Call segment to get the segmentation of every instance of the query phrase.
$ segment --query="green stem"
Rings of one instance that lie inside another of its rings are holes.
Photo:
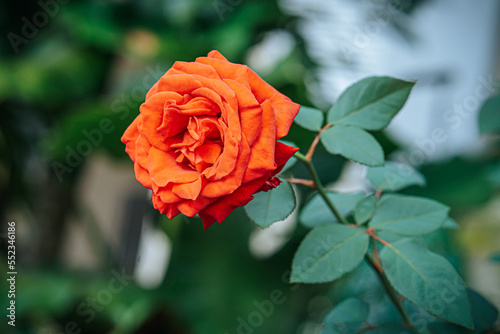
[[[398,298],[396,293],[390,284],[390,283],[385,275],[375,263],[373,259],[370,255],[366,254],[365,257],[366,262],[370,265],[381,281],[383,287],[385,291],[388,295],[395,306],[401,317],[402,317],[403,323],[407,328],[413,328],[406,312],[402,305],[401,301]]]
[[[343,224],[350,224],[347,220],[337,209],[332,201],[327,195],[327,193],[320,180],[316,170],[312,162],[304,155],[299,152],[295,153],[295,157],[305,164],[311,176],[317,190],[337,219]],[[374,262],[372,258],[369,254],[365,254],[365,259],[369,265],[373,268],[380,280],[386,292],[402,317],[404,325],[409,328],[413,328],[406,313],[402,305],[384,273]]]
[[[331,200],[328,196],[327,193],[322,184],[315,168],[311,161],[305,156],[297,151],[294,156],[305,164],[310,174],[318,192],[321,195],[332,212],[339,221],[344,224],[349,224],[347,220],[343,216],[336,208]]]

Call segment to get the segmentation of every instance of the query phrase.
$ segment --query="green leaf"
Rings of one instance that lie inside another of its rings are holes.
[[[459,226],[458,225],[454,220],[448,217],[441,226],[441,228],[448,229],[458,229]]]
[[[316,227],[305,237],[294,257],[292,268],[291,282],[319,283],[332,281],[353,270],[359,265],[366,253],[368,247],[369,237],[363,229],[337,224],[329,224]]]
[[[363,224],[369,220],[371,218],[375,211],[376,207],[376,199],[374,195],[371,195],[364,198],[356,204],[356,206],[354,212],[354,217],[357,224]]]
[[[322,111],[318,109],[310,107],[301,106],[299,112],[293,121],[300,126],[306,129],[317,132],[322,128],[324,120],[324,115]]]
[[[373,167],[368,169],[367,176],[368,179],[375,189],[378,189],[388,191],[397,191],[413,185],[425,186],[425,177],[412,167],[398,162],[386,161],[385,166],[383,167]]]
[[[397,291],[411,301],[420,306],[438,318],[458,324],[468,328],[473,328],[471,309],[465,285],[455,269],[445,258],[428,250],[423,242],[412,239],[403,239],[384,247],[380,253],[380,257],[387,277]]]
[[[353,298],[348,298],[339,303],[336,307],[327,314],[323,321],[326,324],[321,334],[334,333],[355,333],[356,331],[365,327],[365,323],[369,313],[369,305],[365,302],[359,299]]]
[[[479,116],[479,128],[481,134],[491,134],[500,132],[500,94],[489,98],[483,105],[480,111]]]
[[[338,221],[329,208],[320,194],[315,194],[303,208],[300,215],[300,220],[304,226],[313,227],[327,223],[334,223]],[[347,194],[328,192],[327,194],[328,198],[332,201],[343,216],[345,216],[352,212],[357,202],[362,199],[364,195],[361,193],[353,193]]]
[[[401,195],[384,195],[381,199],[374,215],[368,226],[377,230],[394,232],[400,235],[409,236],[414,236],[428,234],[441,227],[448,215],[449,208],[441,203],[433,200],[417,197]]]
[[[432,334],[441,334],[445,333],[460,334],[464,334],[471,333],[470,331],[460,326],[453,323],[445,322],[432,322],[428,325],[427,330],[429,330],[425,333]]]
[[[415,82],[406,81],[389,77],[369,77],[358,82],[348,88],[339,98],[337,102],[328,112],[328,123],[350,125],[369,130],[379,130],[387,126],[391,120],[402,107],[405,103]]]
[[[296,200],[293,188],[288,182],[284,182],[277,187],[266,192],[260,192],[253,195],[254,199],[245,206],[245,210],[248,216],[258,225],[263,228],[269,227],[272,223],[283,220],[289,216],[296,206]]]
[[[498,318],[499,313],[495,306],[488,301],[483,296],[471,289],[468,289],[470,302],[471,302],[472,313],[474,321],[475,333],[484,333],[489,329],[493,329],[495,323]]]
[[[321,142],[329,153],[334,154],[339,154],[347,158],[359,163],[370,166],[382,166],[384,163],[384,154],[381,146],[373,136],[364,130],[355,127],[340,125],[334,125],[321,133]]]

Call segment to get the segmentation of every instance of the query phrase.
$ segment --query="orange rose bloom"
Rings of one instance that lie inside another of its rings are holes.
[[[197,58],[195,62],[176,62],[154,85],[146,95],[146,101],[140,106],[140,113],[127,129],[121,139],[126,146],[126,151],[134,162],[135,175],[138,181],[153,192],[152,201],[155,208],[171,218],[181,213],[191,217],[197,214],[202,218],[205,230],[216,221],[221,222],[237,207],[246,205],[257,191],[266,191],[280,183],[274,178],[297,149],[276,141],[287,134],[300,106],[276,90],[245,65],[231,63],[217,51],[211,51],[207,57]]]

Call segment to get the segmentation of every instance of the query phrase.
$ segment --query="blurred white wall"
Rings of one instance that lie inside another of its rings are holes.
[[[388,130],[396,139],[408,145],[409,149],[421,151],[413,159],[417,164],[427,160],[438,159],[457,154],[475,152],[480,145],[477,129],[477,112],[482,102],[491,91],[491,78],[497,78],[498,40],[500,2],[496,0],[473,1],[465,0],[430,0],[422,5],[409,17],[397,8],[380,4],[380,1],[324,0],[282,0],[281,5],[288,11],[302,18],[300,28],[307,41],[310,54],[322,66],[318,74],[320,80],[319,87],[311,88],[311,95],[317,99],[319,106],[325,106],[334,102],[342,91],[351,84],[365,77],[375,75],[386,75],[419,81],[404,109],[394,120]],[[401,34],[394,27],[394,23],[406,28],[408,34]],[[436,138],[432,133],[440,133]]]

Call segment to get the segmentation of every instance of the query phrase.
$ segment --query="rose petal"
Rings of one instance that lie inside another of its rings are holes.
[[[191,200],[195,200],[198,196],[200,193],[202,186],[202,179],[200,176],[198,179],[193,182],[187,183],[177,183],[173,185],[172,192],[180,197],[184,199]]]
[[[262,118],[262,108],[258,101],[255,98],[251,91],[243,85],[231,79],[224,79],[223,81],[235,92],[238,102],[238,108],[242,131],[246,136],[250,146],[252,146],[259,134],[261,128]]]
[[[260,103],[269,99],[275,111],[277,127],[277,137],[278,139],[286,136],[292,123],[300,108],[300,105],[293,102],[288,98],[266,82],[259,76],[256,73],[249,69],[248,74],[252,92]]]
[[[202,220],[203,225],[203,229],[206,230],[216,221],[215,218],[207,214],[200,212],[199,215]]]
[[[152,203],[154,208],[158,210],[162,213],[166,213],[165,212],[167,205],[166,203],[162,202],[159,196],[155,194],[153,194],[152,197]]]
[[[152,180],[160,187],[165,187],[169,182],[180,183],[187,183],[195,181],[200,175],[197,171],[190,168],[182,164],[177,163],[174,154],[171,152],[165,152],[153,147],[149,150],[148,165],[148,169]]]
[[[275,155],[275,161],[278,167],[277,168],[274,172],[273,174],[275,175],[280,172],[285,165],[288,161],[288,160],[300,149],[295,147],[289,146],[280,142],[276,142]]]
[[[161,201],[167,204],[170,204],[179,202],[183,199],[182,198],[172,192],[172,189],[174,185],[173,183],[168,183],[167,186],[159,188],[155,193],[160,196]]]
[[[157,131],[161,136],[164,141],[166,138],[174,136],[184,131],[189,121],[189,117],[185,115],[179,113],[174,101],[165,101],[163,113],[162,121],[161,125],[157,129]]]
[[[143,186],[147,188],[152,189],[152,183],[151,178],[148,171],[144,168],[137,162],[135,162],[134,165],[134,170],[136,178]]]
[[[231,63],[224,58],[224,59],[205,57],[198,57],[195,62],[206,64],[212,66],[218,74],[221,79],[232,79],[242,84],[249,89],[251,88],[248,73],[249,68],[245,65]]]
[[[212,164],[215,163],[221,152],[221,147],[214,143],[208,142],[203,145],[196,148],[195,153],[199,155],[204,162]]]
[[[226,103],[230,105],[231,109],[236,113],[238,109],[238,102],[234,91],[224,82],[220,80],[216,80],[208,79],[204,77],[196,75],[193,75],[202,85],[215,93],[218,98],[222,103]],[[221,113],[225,109],[219,104],[221,103],[216,102],[220,107]]]
[[[152,146],[151,145],[140,133],[136,141],[136,162],[140,164],[139,165],[145,169],[149,168],[148,167],[148,163],[147,163],[149,151]]]
[[[287,135],[292,124],[300,108],[299,104],[293,102],[286,97],[284,99],[280,99],[274,96],[270,101],[272,106],[275,111],[277,126],[277,140]]]
[[[141,133],[148,141],[152,145],[160,149],[165,151],[169,149],[169,145],[164,142],[156,130],[162,125],[165,102],[169,100],[177,100],[177,102],[182,101],[183,97],[177,93],[171,92],[159,92],[150,97],[147,101],[140,106],[141,118],[138,126]]]
[[[139,134],[138,126],[141,115],[138,115],[134,120],[128,127],[124,133],[121,138],[121,142],[125,144],[126,146],[125,150],[126,152],[130,157],[132,161],[135,161],[136,157],[136,141]]]
[[[165,208],[165,212],[163,213],[170,219],[172,219],[181,212],[180,211],[175,205],[176,204],[167,204]]]
[[[147,101],[150,97],[158,92],[158,80],[150,89],[147,93],[146,96],[145,101]]]
[[[251,150],[248,166],[244,176],[243,181],[245,183],[262,176],[269,172],[274,171],[277,166],[275,163],[276,128],[276,123],[274,111],[269,101],[265,101],[262,105],[263,112],[262,125],[260,133]]]
[[[186,74],[194,74],[203,76],[207,78],[221,80],[217,73],[212,66],[200,63],[194,62],[190,62],[176,61],[172,67],[172,68],[182,72]]]
[[[223,131],[223,135],[224,145],[222,152],[212,167],[206,169],[203,173],[208,180],[212,181],[216,181],[228,176],[228,175],[234,171],[237,165],[240,152],[241,148],[236,139],[234,138],[232,133],[224,122],[220,121],[219,120],[219,124]]]
[[[216,115],[220,113],[219,107],[213,102],[208,99],[201,97],[195,97],[187,103],[182,105],[174,104],[170,104],[168,107],[169,111],[175,111],[177,114],[185,116],[204,115]]]
[[[220,222],[224,221],[230,213],[231,213],[238,207],[246,205],[253,198],[252,194],[256,192],[266,181],[269,177],[269,175],[265,175],[265,176],[244,184],[232,193],[226,196],[220,198],[212,204],[208,206],[200,213],[200,217],[209,216]]]
[[[213,50],[209,52],[207,56],[209,58],[213,58],[222,60],[227,61],[227,59],[217,50]]]
[[[192,217],[199,213],[202,210],[209,205],[213,203],[216,199],[208,198],[202,197],[204,196],[200,196],[195,200],[193,201],[189,200],[181,202],[177,204],[176,204],[178,209],[184,214],[187,216]]]
[[[169,91],[175,92],[182,95],[191,93],[195,89],[202,87],[201,83],[192,75],[188,74],[173,74],[169,75],[165,75],[160,78],[158,84],[158,92]]]
[[[240,150],[236,164],[234,169],[231,173],[219,180],[215,181],[208,182],[206,186],[202,189],[201,194],[203,196],[212,198],[217,197],[224,196],[231,193],[238,188],[241,184],[245,170],[246,170],[250,153],[250,149],[247,141],[243,134]]]
[[[266,100],[270,99],[277,94],[284,97],[286,96],[282,94],[258,75],[257,73],[250,69],[248,69],[248,75],[252,93],[254,94],[257,100],[261,103]]]

